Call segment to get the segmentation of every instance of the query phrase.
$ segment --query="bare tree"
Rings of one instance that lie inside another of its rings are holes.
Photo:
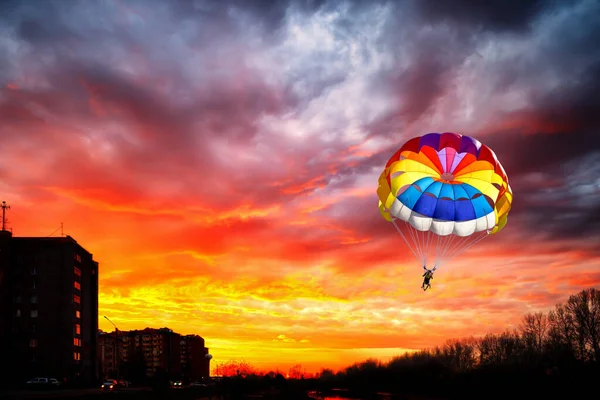
[[[527,348],[538,354],[542,353],[547,339],[549,326],[548,321],[548,317],[543,313],[539,312],[537,313],[530,313],[524,316],[521,324],[519,328],[521,332],[524,343]]]
[[[548,339],[546,355],[549,357],[550,361],[555,367],[568,365],[577,359],[581,359],[580,354],[580,348],[577,344],[576,334],[571,315],[566,310],[562,304],[558,304],[555,309],[549,312],[548,317],[549,328],[548,331]]]
[[[226,376],[230,377],[235,376],[243,376],[254,375],[257,371],[255,367],[244,361],[230,360],[223,363],[218,364],[215,369],[216,374],[222,376]]]
[[[301,364],[297,364],[290,368],[288,373],[288,377],[292,379],[299,379],[303,377],[303,368]]]
[[[475,340],[471,338],[467,339],[455,340],[448,340],[444,346],[442,351],[443,353],[443,357],[448,367],[457,372],[463,372],[471,369],[476,365],[475,348]]]
[[[581,292],[570,297],[565,306],[566,310],[570,315],[575,328],[578,346],[585,361],[600,361],[600,292],[593,288]]]
[[[488,334],[481,338],[477,342],[477,346],[479,354],[479,364],[482,365],[500,364],[502,361],[502,354],[497,350],[500,348],[498,344],[498,336],[494,334]]]
[[[482,365],[499,365],[511,363],[517,363],[521,358],[523,351],[523,343],[518,333],[516,332],[505,332],[499,335],[489,334],[477,341],[477,347],[479,351],[479,363]]]

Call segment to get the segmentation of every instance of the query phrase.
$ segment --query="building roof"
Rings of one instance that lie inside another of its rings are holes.
[[[87,250],[82,246],[71,236],[68,235],[64,237],[27,237],[13,236],[12,239],[14,241],[25,242],[29,241],[36,242],[46,242],[65,243],[69,243],[74,244],[81,249],[87,253],[91,256],[93,256],[93,254]]]

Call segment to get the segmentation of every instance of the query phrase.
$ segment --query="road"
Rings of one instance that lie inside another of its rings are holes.
[[[120,397],[124,398],[137,399],[147,398],[151,396],[151,389],[147,388],[124,388],[114,392],[106,391],[99,388],[91,388],[87,389],[41,390],[25,390],[0,393],[0,399],[5,400],[24,400],[43,399],[92,398],[96,398],[102,396]]]
[[[95,399],[98,400],[108,398],[118,400],[145,400],[149,399],[154,400],[162,399],[173,400],[210,400],[204,392],[193,389],[170,389],[160,394],[154,392],[149,388],[125,388],[114,391],[106,391],[99,388],[92,388],[88,389],[41,390],[26,390],[6,392],[0,392],[0,400],[66,399],[73,400]],[[218,400],[215,395],[214,400]]]

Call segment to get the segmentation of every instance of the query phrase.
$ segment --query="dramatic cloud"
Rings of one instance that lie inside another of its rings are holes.
[[[243,357],[265,368],[302,363],[314,371],[325,365],[338,366],[371,356],[386,358],[405,351],[443,342],[449,336],[477,335],[516,324],[522,312],[548,308],[577,290],[599,284],[600,194],[600,107],[596,97],[600,87],[600,4],[595,0],[545,1],[274,1],[118,1],[89,2],[49,1],[4,1],[0,3],[0,185],[12,208],[8,215],[15,235],[48,236],[61,225],[101,262],[100,308],[124,329],[166,325],[180,332],[202,334],[218,360]],[[419,291],[420,267],[396,230],[379,216],[375,191],[377,178],[389,156],[409,137],[442,130],[471,134],[494,149],[509,174],[516,199],[507,228],[437,271],[432,292]]]

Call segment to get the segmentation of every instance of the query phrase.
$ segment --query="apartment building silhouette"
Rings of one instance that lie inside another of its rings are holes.
[[[64,381],[77,381],[90,384],[98,379],[97,337],[98,325],[98,264],[91,253],[86,250],[72,237],[14,237],[10,231],[2,230],[0,234],[0,350],[3,360],[10,360],[9,367],[2,377],[9,382],[18,384],[36,376],[49,376]]]

